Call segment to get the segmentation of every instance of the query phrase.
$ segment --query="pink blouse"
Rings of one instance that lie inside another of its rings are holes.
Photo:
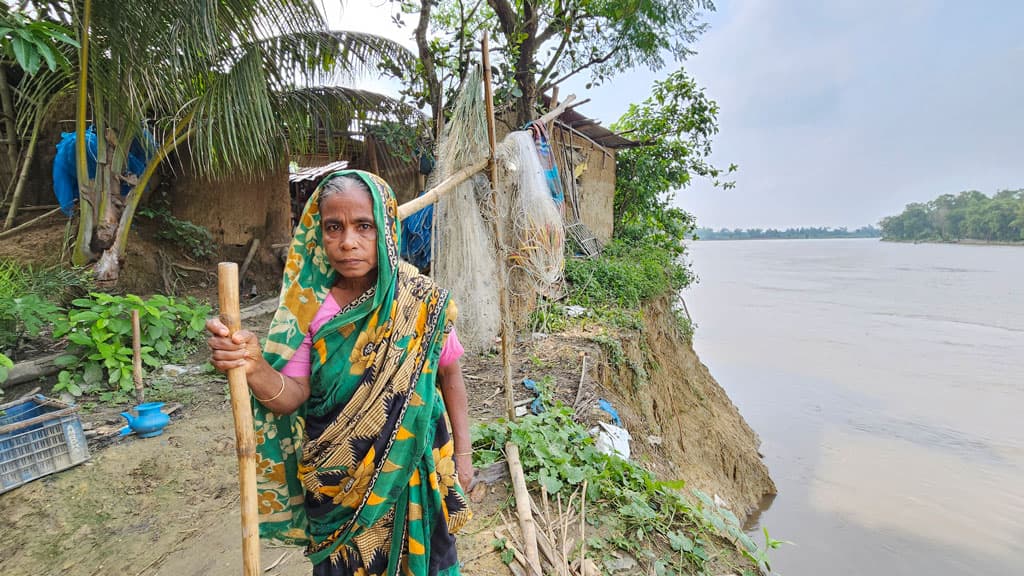
[[[341,308],[330,292],[311,322],[309,331],[306,335],[301,345],[280,372],[288,377],[308,378],[311,372],[311,362],[310,353],[312,345],[311,335],[339,312]],[[445,367],[457,361],[464,354],[464,349],[458,339],[455,329],[453,328],[442,347],[439,363],[439,367]]]

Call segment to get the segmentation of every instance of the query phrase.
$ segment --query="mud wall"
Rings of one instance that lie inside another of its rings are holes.
[[[208,228],[216,242],[231,245],[246,245],[255,237],[267,245],[277,242],[285,242],[290,234],[288,215],[290,211],[288,176],[286,167],[259,177],[246,178],[241,177],[210,181],[197,177],[184,169],[175,179],[172,185],[172,212],[174,216]]]
[[[615,188],[616,168],[615,150],[602,147],[555,123],[551,131],[552,149],[556,151],[567,149],[572,151],[567,155],[572,159],[568,162],[565,154],[555,154],[560,172],[573,174],[576,182],[580,220],[590,229],[601,243],[606,243],[611,239],[613,232],[613,204]]]
[[[605,362],[600,377],[604,387],[619,397],[617,407],[625,427],[633,437],[633,445],[662,477],[685,480],[688,486],[698,488],[710,495],[718,494],[741,520],[754,510],[765,495],[776,493],[776,488],[758,451],[760,441],[723,390],[676,327],[669,299],[664,298],[644,308],[644,325],[640,338],[622,338],[622,347],[627,361],[617,363]]]

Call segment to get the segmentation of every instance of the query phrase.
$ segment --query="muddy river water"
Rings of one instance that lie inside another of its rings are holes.
[[[762,439],[762,452],[780,491],[756,519],[773,537],[795,542],[773,553],[773,569],[786,576],[885,574],[901,575],[1024,574],[1024,247],[895,244],[859,239],[694,242],[689,249],[700,283],[683,293],[697,327],[695,344],[698,353]]]

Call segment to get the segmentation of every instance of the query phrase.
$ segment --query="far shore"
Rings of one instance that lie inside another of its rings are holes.
[[[991,246],[1024,246],[1024,240],[1012,242],[1008,241],[989,241],[973,239],[947,240],[940,240],[936,239],[926,240],[909,240],[887,239],[883,238],[882,241],[887,242],[913,244],[959,244],[964,245]]]

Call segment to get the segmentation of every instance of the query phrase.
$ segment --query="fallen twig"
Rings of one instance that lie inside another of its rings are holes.
[[[278,559],[278,560],[271,564],[271,565],[264,569],[264,572],[269,572],[283,562],[287,556],[291,555],[291,551],[287,551],[282,554]]]
[[[58,207],[55,209],[30,220],[1,233],[0,234],[0,239],[13,235],[14,233],[27,228],[59,212],[62,210]]]
[[[573,405],[573,410],[575,414],[579,409],[584,383],[586,371],[587,356],[586,352],[581,353],[582,358],[580,376],[576,396]]]

